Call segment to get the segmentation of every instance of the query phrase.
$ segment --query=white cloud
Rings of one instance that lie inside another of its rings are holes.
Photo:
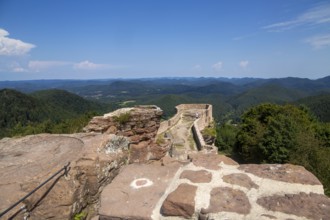
[[[309,44],[315,48],[316,49],[320,49],[325,47],[330,46],[330,34],[326,34],[328,35],[320,35],[309,38],[304,41]]]
[[[87,60],[85,61],[83,61],[79,63],[75,63],[74,66],[75,69],[88,70],[97,70],[110,68],[111,66],[107,64],[98,64],[91,62]]]
[[[239,66],[243,68],[246,68],[248,66],[249,62],[250,61],[244,60],[243,60],[239,62]]]
[[[198,64],[194,66],[193,67],[194,70],[198,70],[201,69],[201,65]]]
[[[218,62],[212,65],[213,70],[218,71],[220,71],[223,67],[223,62],[221,61]]]
[[[21,72],[27,72],[27,70],[21,67],[14,67],[16,68],[12,69],[13,72],[18,72],[16,73]]]
[[[36,72],[48,70],[48,69],[63,68],[81,70],[103,70],[111,68],[122,68],[122,66],[115,66],[107,64],[97,64],[86,60],[86,61],[79,62],[75,63],[76,62],[60,61],[55,61],[49,60],[47,61],[33,60],[28,62],[27,68],[28,70],[33,72],[34,71]]]
[[[72,62],[58,61],[42,61],[37,60],[33,61],[29,61],[28,65],[29,69],[36,71],[44,70],[47,69],[57,67],[72,65]]]
[[[9,38],[9,33],[5,30],[0,28],[0,55],[10,56],[14,56],[23,55],[29,52],[32,48],[36,47],[35,45],[28,43],[26,43],[20,40],[16,39]]]
[[[323,4],[316,7],[312,8],[301,14],[295,18],[290,20],[272,24],[264,27],[262,28],[272,31],[278,32],[288,30],[299,26],[310,25],[316,25],[321,24],[330,23],[330,4]]]
[[[24,66],[24,62],[14,61],[9,61],[7,64],[7,71],[19,73],[24,72],[28,72],[28,68],[27,70]]]

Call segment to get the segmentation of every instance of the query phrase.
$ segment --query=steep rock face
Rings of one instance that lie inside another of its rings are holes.
[[[168,150],[168,143],[158,144],[154,141],[160,124],[161,115],[163,114],[162,110],[156,106],[138,106],[133,108],[123,108],[102,116],[95,116],[84,129],[85,132],[95,132],[118,135],[128,137],[130,141],[130,162],[145,162],[149,160],[158,160],[165,156],[165,155]]]
[[[120,168],[128,159],[128,140],[124,137],[118,137],[113,135],[99,134],[86,134],[58,135],[43,134],[39,135],[34,135],[21,138],[9,138],[0,140],[0,210],[3,211],[35,188],[40,184],[51,176],[69,162],[71,163],[66,177],[63,172],[37,191],[30,197],[23,202],[26,206],[28,211],[25,215],[29,215],[31,219],[70,219],[77,213],[81,212],[83,209],[90,208],[89,213],[93,215],[93,205],[97,203],[99,195],[103,187],[111,181],[117,174]],[[6,218],[12,216],[22,205],[22,203],[4,217]],[[22,220],[22,212],[15,217]]]

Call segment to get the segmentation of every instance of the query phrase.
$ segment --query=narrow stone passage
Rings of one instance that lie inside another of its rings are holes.
[[[189,152],[197,150],[195,142],[194,143],[193,137],[191,132],[191,128],[193,124],[196,119],[191,114],[183,113],[180,119],[177,124],[174,125],[168,132],[173,139],[172,157],[177,159],[180,160],[186,160],[189,153]]]

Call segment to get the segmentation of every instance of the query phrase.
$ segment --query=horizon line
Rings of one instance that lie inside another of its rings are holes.
[[[330,77],[330,75],[328,75],[323,77],[317,78],[297,77],[296,76],[278,77],[271,77],[267,78],[257,77],[251,77],[247,76],[243,77],[222,77],[202,76],[181,76],[183,77],[177,76],[169,76],[149,77],[141,77],[133,78],[135,77],[125,78],[121,77],[115,78],[94,78],[86,79],[70,78],[66,79],[62,78],[44,79],[43,78],[37,79],[31,79],[11,80],[0,80],[0,82],[9,82],[30,81],[97,81],[118,80],[138,80],[159,79],[202,79],[200,78],[209,79],[227,79],[231,80],[240,79],[261,79],[265,80],[274,79],[283,79],[290,78],[303,79],[316,80],[325,78]]]

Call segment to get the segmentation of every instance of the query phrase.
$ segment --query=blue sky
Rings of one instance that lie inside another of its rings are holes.
[[[330,1],[303,0],[180,0],[98,0],[0,0],[0,80],[53,79],[89,79],[112,78],[167,77],[250,77],[273,78],[292,76],[316,79],[330,75]]]

